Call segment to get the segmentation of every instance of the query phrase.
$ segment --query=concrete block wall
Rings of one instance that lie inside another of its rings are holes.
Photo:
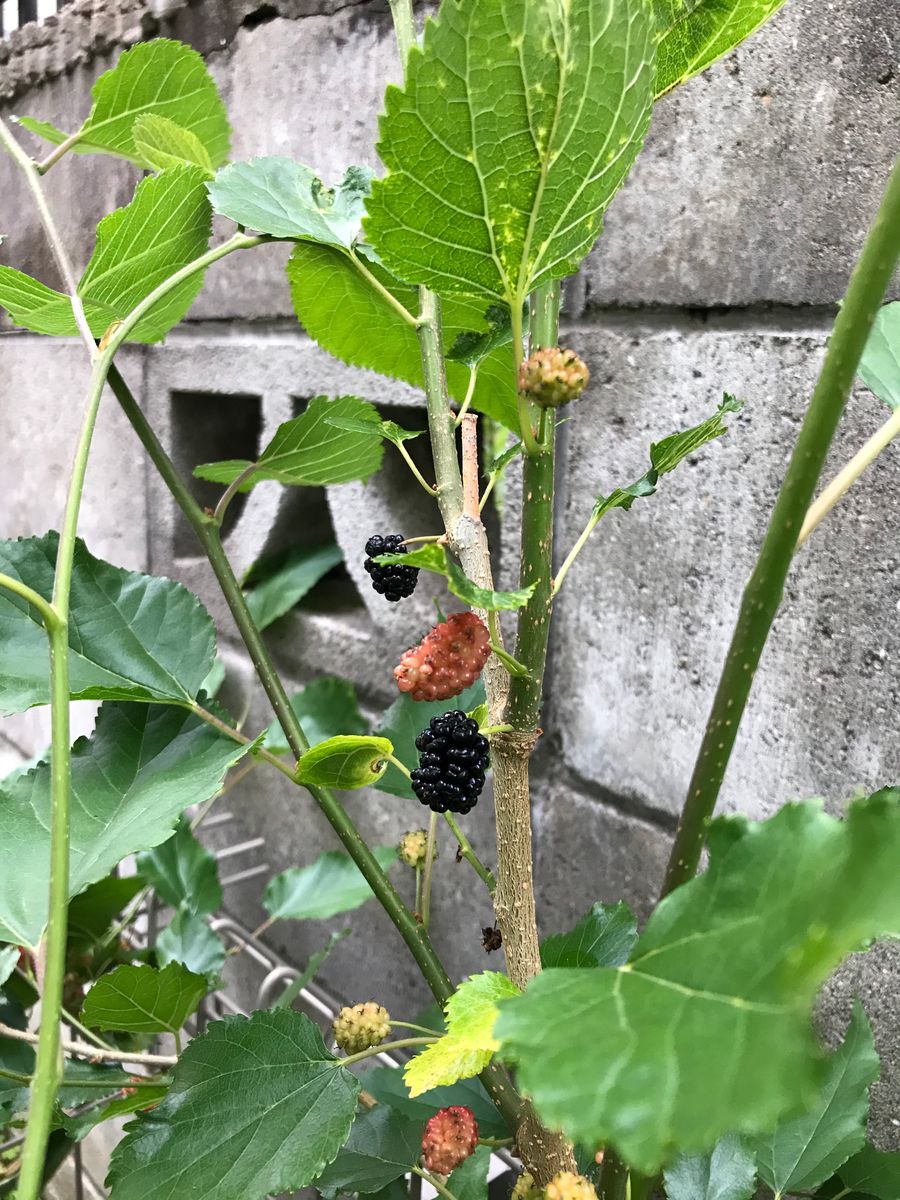
[[[567,291],[566,338],[592,366],[592,387],[561,437],[561,499],[556,534],[560,559],[580,531],[596,496],[644,472],[649,442],[707,415],[728,390],[746,402],[729,435],[662,481],[658,494],[604,520],[569,577],[558,602],[535,784],[537,882],[544,932],[566,928],[595,900],[627,899],[643,917],[652,903],[740,597],[816,376],[834,313],[900,141],[900,13],[895,0],[791,0],[767,27],[725,61],[658,106],[644,154],[608,215],[606,235]],[[789,798],[821,794],[834,812],[848,796],[898,779],[898,452],[892,447],[798,557],[723,792],[722,808],[765,817]],[[0,91],[8,111],[54,118],[86,112],[91,81],[131,39],[162,33],[191,41],[205,53],[231,109],[235,155],[290,153],[334,181],[350,161],[371,163],[382,87],[397,72],[388,16],[379,5],[237,0],[153,3],[76,0],[78,54],[66,63],[51,32],[0,57]],[[130,353],[122,369],[183,468],[223,455],[248,457],[310,395],[353,391],[421,423],[421,399],[414,390],[335,363],[306,339],[292,318],[281,247],[269,247],[216,266],[186,325],[162,347]],[[267,635],[292,685],[335,671],[354,680],[373,724],[391,699],[389,666],[430,621],[433,580],[400,613],[377,600],[361,571],[361,542],[369,528],[432,529],[427,501],[387,450],[387,468],[373,481],[312,494],[264,484],[238,510],[227,544],[240,569],[263,553],[309,539],[339,541],[347,575],[311,596]],[[220,624],[232,699],[249,704],[247,729],[269,721],[208,571],[110,401],[102,416],[83,527],[95,553],[183,580],[203,598]],[[0,500],[0,535],[40,532],[55,522],[83,367],[77,347],[8,333],[0,343],[0,429],[13,453],[15,486]],[[884,1066],[873,1129],[879,1145],[900,1148],[900,956],[895,945],[850,963],[822,995],[821,1022],[828,1040],[838,1039],[857,991],[875,1020]],[[407,1013],[428,999],[385,917],[371,904],[353,915],[354,936],[336,949],[323,974],[333,990],[355,1000],[359,986]],[[259,772],[234,795],[240,834],[264,835],[271,872],[308,862],[335,840],[304,796]],[[70,159],[51,172],[47,184],[69,240],[86,259],[96,217],[128,199],[135,172],[113,161]],[[491,916],[445,842],[436,880],[435,938],[456,976],[488,965],[479,937]],[[53,283],[52,267],[11,165],[0,161],[0,210],[11,235],[0,256]],[[388,842],[422,817],[399,800],[358,793],[347,804],[372,839]],[[828,470],[844,462],[883,418],[877,402],[861,387],[853,394]],[[276,947],[300,963],[325,940],[324,926],[284,924],[270,931]],[[229,889],[228,907],[252,927],[262,917],[258,879]],[[513,579],[516,543],[512,518],[492,532],[505,583]],[[40,724],[30,717],[4,728],[24,753],[42,746]],[[490,845],[492,816],[487,796],[470,818],[475,845]],[[511,472],[508,511],[515,509],[518,482]]]

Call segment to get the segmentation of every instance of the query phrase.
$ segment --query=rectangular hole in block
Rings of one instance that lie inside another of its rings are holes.
[[[175,464],[195,499],[205,507],[214,508],[223,492],[223,486],[193,477],[193,470],[198,464],[233,459],[254,460],[258,454],[262,422],[261,397],[250,394],[173,391],[170,396],[171,452]],[[176,522],[173,551],[175,557],[194,557],[199,551],[192,532],[185,521]],[[246,502],[246,494],[238,494],[227,508],[222,535],[227,536],[240,516]]]

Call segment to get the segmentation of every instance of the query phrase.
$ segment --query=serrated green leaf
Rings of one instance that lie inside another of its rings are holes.
[[[677,1153],[704,1153],[725,1132],[761,1133],[788,1112],[817,1102],[823,1079],[822,1057],[809,1016],[818,988],[844,956],[875,937],[900,928],[900,893],[895,885],[900,842],[900,790],[893,789],[851,804],[845,822],[824,815],[816,802],[788,805],[769,821],[754,824],[737,818],[714,824],[709,871],[669,895],[654,912],[628,964],[616,969],[544,971],[522,997],[503,1005],[495,1031],[503,1057],[518,1062],[518,1080],[546,1123],[585,1145],[610,1144],[635,1168],[651,1174]]]
[[[209,927],[203,917],[181,908],[176,914],[168,926],[160,934],[155,945],[156,959],[161,967],[174,963],[179,964],[196,975],[205,976],[213,985],[217,980],[218,974],[225,962],[226,952],[222,941]]]
[[[320,395],[312,399],[303,414],[281,425],[257,462],[257,468],[242,484],[240,490],[245,492],[263,480],[274,480],[292,486],[320,486],[367,479],[380,468],[383,455],[380,420],[374,406],[354,396],[345,396],[332,400]],[[246,459],[199,465],[193,473],[198,477],[222,484],[231,483],[251,465]],[[338,416],[355,417],[371,421],[371,434],[336,429],[327,418]]]
[[[773,1133],[756,1141],[755,1148],[760,1177],[778,1194],[812,1191],[830,1178],[841,1165],[865,1144],[870,1085],[878,1078],[880,1065],[870,1026],[863,1007],[857,1002],[843,1045],[830,1057],[823,1090],[816,1105],[807,1112],[780,1124]]]
[[[351,166],[336,189],[329,189],[311,169],[287,157],[271,156],[228,165],[219,171],[209,189],[213,209],[245,228],[282,238],[294,238],[348,249],[357,238],[373,174],[368,167]]]
[[[379,1102],[407,1115],[419,1123],[420,1129],[428,1118],[442,1108],[452,1105],[464,1105],[472,1111],[478,1123],[482,1136],[504,1138],[511,1132],[505,1124],[480,1081],[476,1078],[467,1079],[448,1086],[432,1089],[413,1098],[403,1080],[402,1068],[376,1067],[366,1072],[366,1088]]]
[[[246,592],[247,604],[258,628],[263,631],[297,605],[326,574],[342,560],[342,552],[336,544],[323,546],[294,548],[286,557],[278,568]]]
[[[57,1119],[59,1125],[69,1137],[76,1141],[81,1141],[99,1124],[109,1120],[120,1118],[155,1107],[167,1093],[168,1087],[163,1085],[158,1087],[143,1087],[112,1101],[104,1107],[94,1107],[74,1115],[59,1113]]]
[[[459,987],[446,1003],[447,1033],[438,1041],[428,1046],[408,1063],[404,1071],[404,1079],[413,1098],[441,1085],[447,1085],[477,1074],[486,1067],[499,1045],[493,1034],[500,1001],[519,995],[519,989],[505,976],[496,972],[484,972],[470,978]]]
[[[353,861],[342,851],[328,851],[321,854],[309,867],[290,869],[272,878],[265,889],[262,899],[263,906],[273,919],[323,919],[358,908],[373,896],[371,888]],[[375,847],[372,852],[383,869],[388,870],[397,859],[396,847]]]
[[[169,837],[177,818],[189,805],[203,801],[219,791],[227,770],[244,756],[247,749],[179,707],[105,702],[100,710],[92,737],[79,739],[72,749],[72,807],[70,841],[70,897],[102,878],[127,855],[152,847]],[[42,762],[37,768],[0,786],[0,825],[5,831],[0,843],[0,939],[36,948],[46,923],[47,905],[46,874],[50,857],[50,767]]]
[[[478,707],[485,702],[484,682],[480,679],[459,695],[448,700],[431,702],[413,701],[408,694],[400,694],[384,714],[378,734],[387,738],[394,744],[393,755],[411,771],[418,765],[418,752],[415,745],[415,739],[428,725],[432,718],[446,712],[457,709],[464,711]],[[374,785],[377,790],[406,799],[417,800],[409,779],[390,763],[388,769]]]
[[[457,335],[446,355],[449,360],[463,363],[470,367],[476,367],[495,350],[512,342],[513,334],[509,309],[504,306],[491,306],[484,313],[488,328],[483,331],[465,331]]]
[[[597,497],[593,512],[595,522],[615,508],[629,510],[636,498],[654,495],[660,477],[674,470],[683,460],[696,452],[701,446],[726,434],[728,430],[724,420],[726,414],[741,411],[743,405],[733,397],[726,394],[716,413],[697,425],[674,434],[651,446],[650,453],[651,466],[647,472],[633,483],[613,491],[610,495]]]
[[[488,1174],[491,1157],[490,1147],[478,1146],[448,1178],[447,1186],[456,1200],[488,1200]]]
[[[144,880],[154,888],[162,901],[173,908],[185,907],[191,912],[200,915],[214,913],[222,905],[222,889],[219,882],[217,860],[195,837],[188,822],[183,819],[173,836],[163,843],[137,856],[137,870]]]
[[[665,1172],[666,1200],[752,1200],[756,1192],[756,1165],[754,1156],[736,1134],[726,1134],[709,1154],[698,1156],[680,1156]]]
[[[625,903],[607,905],[597,902],[570,932],[551,936],[543,940],[540,947],[541,963],[544,968],[585,968],[621,966],[627,961],[637,940],[637,921]]]
[[[872,393],[895,411],[900,407],[900,300],[883,306],[877,314],[857,371],[858,376]]]
[[[900,1193],[900,1153],[881,1152],[868,1144],[860,1152],[839,1168],[838,1175],[845,1187],[861,1193],[876,1200],[896,1200]]]
[[[383,774],[387,767],[386,756],[392,754],[393,746],[387,739],[368,735],[339,735],[325,740],[307,751],[299,760],[297,768],[297,778],[301,783],[348,790],[370,786]]]
[[[440,293],[460,291],[519,308],[537,284],[572,274],[600,234],[602,215],[630,168],[643,141],[652,108],[655,31],[643,0],[529,0],[525,3],[456,0],[442,5],[438,19],[426,26],[423,48],[410,53],[404,89],[388,87],[378,149],[389,174],[374,182],[364,229],[384,265],[406,281],[430,286]]]
[[[206,251],[211,229],[211,212],[200,167],[174,167],[140,181],[130,204],[109,214],[98,224],[95,250],[77,288],[91,332],[99,339],[115,322],[120,322],[162,282]],[[73,337],[78,331],[69,297],[9,267],[0,266],[0,305],[8,310],[13,323],[37,333]],[[156,343],[186,315],[204,281],[200,271],[179,283],[144,314],[128,335],[128,342]]]
[[[354,686],[347,680],[326,676],[313,681],[291,699],[291,706],[299,720],[310,746],[314,746],[342,732],[362,735],[368,733],[368,723],[360,712]],[[283,754],[291,750],[276,719],[266,732],[263,744],[272,753]]]
[[[450,592],[474,608],[492,611],[514,609],[526,605],[537,584],[513,592],[500,592],[483,589],[468,578],[462,569],[446,551],[444,546],[434,543],[428,543],[403,554],[385,554],[377,556],[374,561],[380,564],[400,563],[426,570],[444,576],[447,580]]]
[[[73,699],[123,699],[191,704],[214,659],[215,635],[212,621],[195,596],[175,582],[121,569],[94,557],[79,539],[75,547],[69,615],[69,660],[70,694]],[[49,702],[49,657],[45,631],[37,613],[26,601],[0,588],[0,713],[6,715]],[[52,596],[58,536],[52,532],[44,537],[0,542],[0,571],[28,585],[49,601]]]
[[[71,952],[85,952],[101,940],[109,931],[114,921],[145,886],[143,878],[139,875],[122,876],[109,875],[90,886],[71,900],[68,908],[67,931],[68,947]]]
[[[166,39],[156,39],[136,45],[122,54],[114,67],[96,80],[92,90],[93,104],[72,148],[76,153],[106,153],[126,158],[140,166],[145,165],[133,139],[136,119],[148,115],[164,117],[195,135],[210,157],[213,167],[221,164],[227,156],[230,142],[230,129],[222,100],[200,54],[186,44]],[[47,123],[20,117],[23,126],[57,144],[68,136]]]
[[[159,172],[173,166],[191,165],[199,167],[209,179],[214,175],[214,168],[208,152],[194,132],[177,124],[168,118],[154,113],[144,113],[134,122],[133,136],[136,153],[141,159],[142,165],[155,172]]]
[[[398,445],[404,441],[416,439],[424,434],[425,430],[411,430],[405,429],[392,420],[381,420],[379,428],[380,435],[386,440]],[[370,433],[372,429],[372,423],[358,418],[349,418],[333,417],[327,422],[337,428],[359,432]]]
[[[122,965],[101,977],[88,991],[83,1004],[81,1019],[89,1028],[137,1033],[178,1033],[209,989],[206,979],[173,962],[159,970],[147,965]]]
[[[174,1071],[174,1084],[158,1108],[128,1126],[126,1136],[113,1153],[108,1181],[112,1200],[171,1200],[189,1190],[192,1200],[259,1200],[271,1193],[290,1192],[310,1184],[335,1157],[348,1137],[356,1110],[360,1082],[327,1051],[318,1028],[305,1015],[282,1010],[258,1012],[248,1019],[237,1017],[214,1023],[187,1047]]]
[[[701,72],[735,48],[763,24],[780,8],[785,0],[651,0],[659,38],[657,74],[654,91],[657,98]]]
[[[417,1164],[422,1148],[422,1125],[383,1105],[358,1115],[351,1130],[349,1139],[336,1158],[315,1181],[315,1188],[329,1200],[343,1193],[369,1194],[379,1191],[406,1174]]]
[[[304,243],[296,245],[286,266],[295,313],[309,335],[326,351],[345,362],[423,387],[421,352],[416,329],[367,278],[366,271],[413,317],[418,311],[418,290],[399,281],[380,264],[363,261],[334,247]],[[471,405],[486,414],[513,431],[518,429],[515,371],[511,344],[496,349],[481,363]],[[461,296],[447,296],[442,303],[443,332],[448,344],[466,330],[485,331],[484,302]],[[449,395],[461,404],[469,388],[470,372],[466,365],[451,361],[445,363]]]

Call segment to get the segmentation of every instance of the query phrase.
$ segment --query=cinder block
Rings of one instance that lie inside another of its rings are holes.
[[[584,527],[595,497],[639,477],[648,465],[649,443],[710,415],[726,389],[747,402],[728,435],[661,480],[657,495],[636,501],[631,512],[614,511],[603,519],[565,581],[556,604],[549,696],[543,724],[560,737],[566,762],[587,780],[667,813],[680,808],[740,601],[822,360],[824,332],[742,331],[689,324],[677,329],[621,323],[603,328],[583,328],[569,338],[591,365],[594,381],[563,430],[568,448],[556,542],[557,566]],[[836,807],[858,788],[872,790],[896,780],[900,761],[895,738],[896,689],[888,664],[896,660],[897,555],[891,532],[897,516],[897,450],[891,447],[798,555],[773,636],[768,643],[723,792],[723,807],[766,816],[788,799],[820,794]],[[884,420],[887,411],[862,389],[854,395],[825,474],[830,476]]]

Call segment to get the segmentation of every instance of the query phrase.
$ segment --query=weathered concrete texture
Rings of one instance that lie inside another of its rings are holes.
[[[603,519],[567,578],[557,603],[547,727],[561,737],[566,762],[587,780],[670,813],[679,809],[739,604],[822,357],[823,336],[739,331],[641,329],[634,325],[580,330],[568,338],[591,364],[594,380],[573,421],[562,427],[569,448],[556,538],[559,564],[590,515],[593,498],[640,476],[648,465],[648,443],[710,415],[726,389],[747,401],[727,436],[660,481],[658,494]],[[803,550],[790,577],[783,609],[767,649],[724,787],[724,805],[759,817],[791,798],[822,794],[836,807],[858,787],[871,790],[898,778],[900,751],[892,732],[898,689],[890,666],[900,650],[895,622],[887,618],[897,607],[896,490],[897,451],[891,448]],[[830,475],[884,419],[885,410],[862,389],[855,395],[830,459]]]
[[[768,301],[797,304],[831,303],[843,295],[855,257],[877,206],[896,153],[900,96],[900,10],[894,0],[793,0],[730,57],[657,104],[647,144],[624,190],[610,208],[605,235],[586,267],[589,303],[625,305],[745,305]]]

